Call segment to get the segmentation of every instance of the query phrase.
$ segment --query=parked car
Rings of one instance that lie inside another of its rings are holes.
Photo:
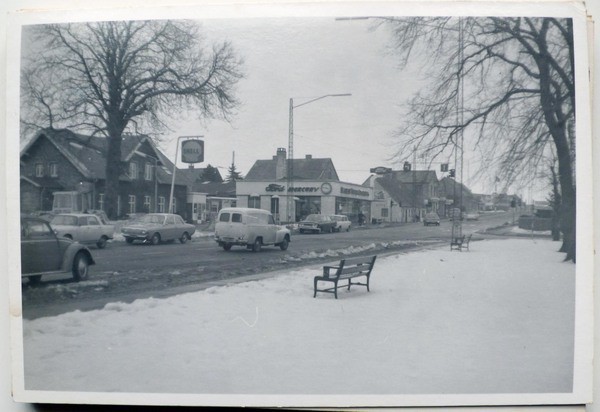
[[[434,225],[439,226],[440,224],[440,218],[438,214],[434,212],[428,212],[430,213],[426,213],[423,219],[423,222],[424,226]]]
[[[338,232],[343,231],[349,231],[351,226],[351,222],[348,217],[349,216],[343,215],[330,215],[331,219],[335,222],[334,230]]]
[[[479,220],[479,214],[476,212],[471,212],[469,213],[465,213],[465,214],[464,218],[468,221],[474,221]]]
[[[70,214],[58,214],[50,221],[50,225],[59,237],[65,237],[79,242],[85,244],[96,244],[99,249],[104,248],[109,240],[113,239],[114,233],[114,226],[104,223],[99,216],[92,214]]]
[[[329,233],[333,232],[336,223],[330,217],[326,215],[316,214],[310,214],[303,220],[298,224],[299,231],[300,233],[311,232],[321,233],[325,232]]]
[[[255,252],[259,252],[263,246],[268,245],[278,246],[282,250],[286,250],[291,240],[291,235],[290,230],[285,227],[276,224],[272,214],[266,210],[251,208],[239,208],[224,208],[219,212],[215,226],[215,240],[225,251],[229,251],[233,245],[243,246]]]
[[[176,214],[162,213],[151,213],[143,216],[127,225],[123,226],[121,231],[127,243],[132,243],[137,240],[154,245],[156,245],[163,241],[172,241],[177,239],[183,244],[190,240],[196,229],[195,225],[185,223],[182,217]]]
[[[87,280],[89,272],[89,266],[95,264],[92,254],[86,246],[67,238],[58,237],[47,221],[39,218],[21,217],[21,269],[22,277],[28,277],[30,284],[37,284],[43,275],[56,274],[72,274],[75,281]]]

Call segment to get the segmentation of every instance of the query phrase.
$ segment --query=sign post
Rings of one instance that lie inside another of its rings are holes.
[[[200,138],[205,137],[201,135],[196,136],[182,136],[178,137],[177,142],[175,158],[173,169],[169,203],[169,213],[176,213],[173,209],[173,202],[175,178],[177,169],[176,165],[177,161],[180,142],[181,139],[188,139],[181,142],[182,150],[182,162],[190,164],[204,162],[204,141],[199,139]]]

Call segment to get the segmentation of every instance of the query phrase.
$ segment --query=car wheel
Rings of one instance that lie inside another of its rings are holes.
[[[157,245],[160,243],[161,239],[160,234],[158,233],[154,233],[151,238],[150,241],[152,245]]]
[[[225,251],[227,251],[231,250],[232,246],[231,244],[223,244],[222,246]]]
[[[262,246],[262,242],[260,238],[257,238],[254,243],[252,249],[253,252],[260,252]]]
[[[40,283],[41,279],[41,275],[36,275],[34,276],[29,276],[28,279],[29,285],[34,286],[38,285]]]
[[[302,228],[301,230],[300,228],[299,233],[304,234],[305,232]]]
[[[133,238],[129,237],[125,237],[125,241],[129,244],[132,244],[134,240]]]
[[[179,240],[181,244],[185,244],[190,238],[189,234],[186,232],[185,231]]]
[[[102,249],[106,247],[108,239],[106,236],[102,236],[98,241],[97,243],[97,247],[100,249]]]
[[[72,270],[73,278],[77,281],[85,280],[88,278],[89,266],[89,262],[87,256],[82,252],[78,252],[75,257],[73,263]]]
[[[282,242],[279,245],[280,249],[283,251],[287,250],[289,245],[289,242],[287,238],[284,238]]]

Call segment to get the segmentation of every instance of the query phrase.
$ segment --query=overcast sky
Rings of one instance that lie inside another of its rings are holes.
[[[294,159],[310,154],[314,157],[331,157],[342,181],[361,183],[369,176],[369,169],[376,166],[401,167],[389,162],[392,141],[391,134],[400,125],[399,107],[417,88],[419,77],[410,70],[399,70],[396,57],[389,54],[389,35],[385,29],[370,30],[374,22],[367,20],[338,21],[332,18],[287,19],[261,19],[215,20],[201,22],[209,41],[230,40],[243,59],[246,77],[239,82],[238,95],[242,103],[231,124],[221,121],[211,121],[204,124],[197,120],[177,125],[174,134],[165,137],[163,148],[174,156],[177,136],[205,135],[205,163],[197,166],[203,167],[209,164],[221,167],[220,172],[225,176],[235,150],[235,166],[243,174],[248,172],[255,160],[272,158],[278,147],[288,148],[290,98],[298,105],[323,95],[352,93],[350,97],[328,97],[294,109]]]

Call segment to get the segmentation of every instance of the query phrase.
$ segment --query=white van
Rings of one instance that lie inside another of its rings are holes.
[[[291,235],[290,230],[280,225],[276,225],[272,214],[266,210],[250,208],[225,208],[221,209],[217,218],[215,229],[215,240],[224,250],[229,251],[233,245],[244,246],[258,253],[263,245],[272,245],[279,246],[281,250],[286,250],[291,240]]]

